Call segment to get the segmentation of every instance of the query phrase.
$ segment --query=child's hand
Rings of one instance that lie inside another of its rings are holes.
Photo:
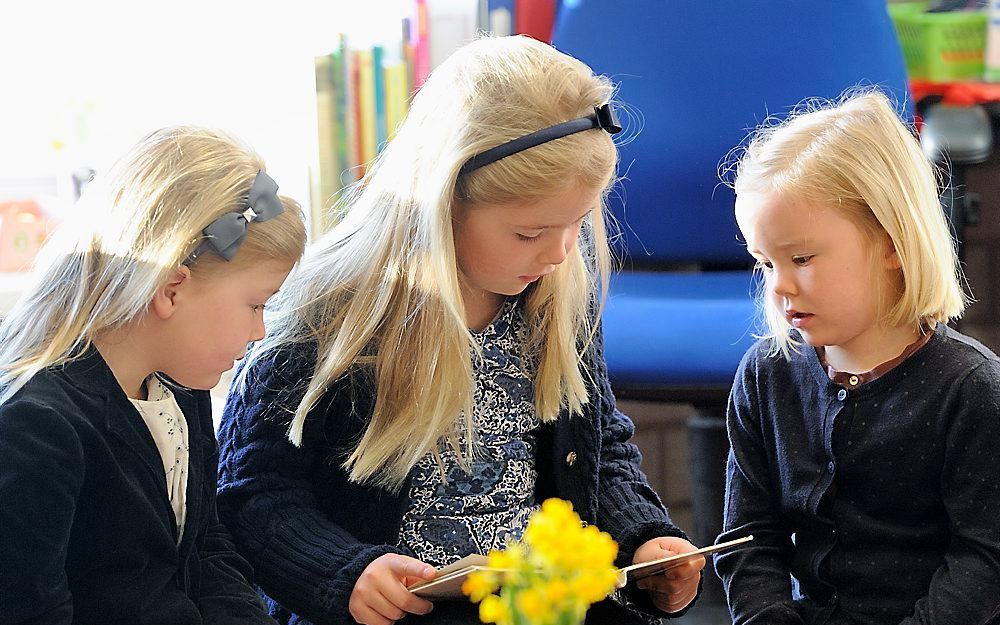
[[[700,556],[681,565],[658,574],[641,579],[636,582],[638,587],[649,592],[652,601],[656,607],[668,613],[678,612],[689,604],[696,597],[702,570],[705,564],[704,556]],[[659,537],[646,542],[634,553],[633,564],[661,558],[692,551],[697,548],[685,539],[674,537]]]
[[[364,625],[388,625],[408,614],[426,614],[434,608],[432,603],[411,593],[406,587],[419,581],[433,579],[435,575],[433,567],[413,558],[397,554],[385,554],[370,563],[361,574],[353,589],[349,602],[349,612],[357,622]]]

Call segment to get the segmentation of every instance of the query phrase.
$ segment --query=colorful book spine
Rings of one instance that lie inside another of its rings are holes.
[[[352,176],[353,180],[360,180],[364,172],[364,135],[362,119],[362,109],[363,105],[361,101],[360,74],[361,56],[360,51],[351,49],[351,59],[349,79],[351,94],[351,109],[349,125],[349,145],[351,152]]]
[[[339,39],[338,46],[331,55],[335,100],[335,147],[338,163],[337,180],[338,192],[350,182],[349,174],[345,176],[345,171],[353,165],[349,159],[348,124],[349,116],[349,92],[347,79],[349,68],[348,58],[349,54],[345,37],[341,35]]]
[[[340,34],[330,54],[315,58],[319,165],[311,175],[315,206],[324,211],[335,205],[345,187],[361,179],[371,162],[393,137],[408,112],[410,99],[426,79],[433,66],[432,50],[437,49],[442,58],[475,36],[475,29],[489,23],[502,32],[513,31],[515,0],[411,0],[411,14],[400,19],[399,39],[388,38],[372,46],[351,47],[348,36]],[[328,219],[314,219],[317,228],[328,228]],[[489,22],[486,9],[499,10]]]
[[[384,49],[382,45],[373,45],[372,50],[372,71],[373,91],[375,118],[374,122],[375,136],[375,151],[379,152],[385,144],[387,137],[386,83],[384,69]]]
[[[356,56],[358,63],[358,83],[357,100],[360,141],[360,163],[366,167],[375,158],[377,150],[377,140],[375,100],[375,81],[372,49],[356,50]]]
[[[406,67],[407,93],[407,100],[415,91],[415,47],[413,41],[412,19],[408,18],[403,18],[402,22],[401,53],[402,59]]]
[[[427,0],[415,0],[415,15],[411,25],[411,41],[413,45],[413,81],[414,89],[419,89],[429,74],[430,70],[429,18],[428,13]]]
[[[325,215],[326,209],[331,206],[339,190],[339,163],[337,158],[336,137],[336,98],[334,88],[331,54],[315,57],[316,104],[317,120],[318,150],[319,154],[318,173],[314,178],[314,196],[311,206],[310,221],[313,237],[325,231],[327,225]]]
[[[408,86],[406,65],[402,62],[396,62],[385,66],[384,70],[386,89],[386,121],[388,140],[392,139],[399,125],[405,117],[408,107]]]

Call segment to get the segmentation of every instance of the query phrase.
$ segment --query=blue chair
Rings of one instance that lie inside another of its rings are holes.
[[[839,0],[835,2],[648,0],[562,0],[552,43],[612,78],[620,87],[619,96],[642,120],[641,132],[621,148],[622,193],[611,209],[621,224],[624,270],[614,277],[604,317],[606,356],[613,385],[619,396],[693,403],[701,414],[689,428],[695,518],[694,540],[712,542],[720,529],[726,443],[722,414],[739,360],[753,340],[755,312],[750,258],[740,240],[733,212],[734,193],[718,183],[717,170],[721,159],[770,113],[781,114],[808,96],[835,98],[852,85],[880,85],[908,108],[908,92],[903,59],[884,0]],[[717,599],[721,592],[706,588],[706,599]]]

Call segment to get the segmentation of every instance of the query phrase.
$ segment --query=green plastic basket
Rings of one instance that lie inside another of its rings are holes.
[[[986,38],[987,14],[985,10],[925,13],[926,2],[889,3],[889,9],[904,56],[910,78],[941,82],[982,79],[984,70],[984,53]]]

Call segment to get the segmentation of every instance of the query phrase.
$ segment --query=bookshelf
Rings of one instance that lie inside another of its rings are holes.
[[[411,98],[432,70],[457,48],[472,40],[482,31],[496,35],[524,34],[549,42],[556,15],[557,0],[410,0],[403,9],[396,35],[373,42],[356,42],[349,33],[334,35],[330,53],[314,57],[318,159],[312,179],[312,233],[314,237],[328,229],[334,220],[331,210],[345,187],[361,179],[367,166],[392,137],[397,126],[405,118]]]

